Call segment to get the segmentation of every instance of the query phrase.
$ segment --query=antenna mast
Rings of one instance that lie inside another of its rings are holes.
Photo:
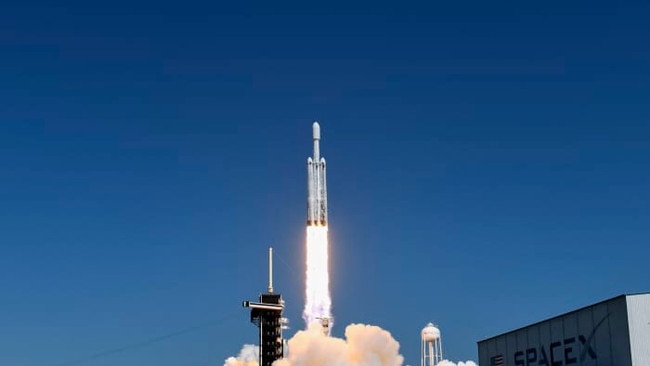
[[[268,292],[273,294],[273,251],[272,247],[269,247],[269,279]]]

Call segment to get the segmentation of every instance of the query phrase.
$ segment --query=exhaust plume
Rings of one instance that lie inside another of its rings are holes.
[[[308,328],[313,323],[318,323],[322,325],[327,321],[327,335],[332,326],[331,299],[329,289],[328,256],[328,226],[307,226],[307,247],[306,294],[305,307],[303,313],[303,318]]]

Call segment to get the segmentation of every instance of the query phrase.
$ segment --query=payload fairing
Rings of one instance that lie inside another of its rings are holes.
[[[327,199],[326,176],[326,163],[324,158],[320,157],[319,147],[320,135],[320,127],[318,122],[313,122],[313,158],[309,157],[307,161],[308,179],[308,189],[307,222],[308,226],[327,226]]]

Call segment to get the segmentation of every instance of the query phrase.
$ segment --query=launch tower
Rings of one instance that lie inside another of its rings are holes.
[[[283,348],[284,344],[282,336],[283,322],[282,314],[284,307],[284,302],[280,294],[274,293],[272,279],[272,248],[269,248],[269,281],[268,292],[259,295],[259,302],[244,301],[242,306],[251,308],[250,321],[259,328],[259,366],[272,366],[273,362],[283,357]]]

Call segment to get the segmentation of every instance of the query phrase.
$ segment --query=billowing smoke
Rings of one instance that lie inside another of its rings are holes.
[[[447,360],[443,360],[436,365],[437,366],[478,366],[475,362],[471,361],[461,362],[455,363]]]
[[[242,347],[242,349],[237,357],[230,357],[225,360],[224,366],[258,366],[259,354],[259,350],[258,346],[254,345],[247,344]]]
[[[403,358],[399,353],[399,344],[388,331],[381,329],[380,327],[360,324],[353,324],[346,327],[345,334],[345,339],[325,336],[317,323],[305,331],[300,331],[288,342],[289,354],[287,358],[277,361],[275,366],[402,366]]]
[[[399,353],[399,344],[388,331],[376,326],[357,324],[353,324],[346,327],[344,339],[324,335],[321,327],[318,323],[314,323],[306,330],[297,332],[288,342],[288,356],[275,362],[273,366],[402,366],[403,358]],[[246,351],[249,346],[245,346],[238,358],[228,358],[223,366],[257,366],[257,358],[246,358],[250,353]]]
[[[273,366],[403,366],[403,356],[399,354],[399,344],[389,332],[377,326],[358,324],[353,324],[346,327],[345,332],[345,339],[325,336],[319,323],[313,323],[308,330],[297,332],[288,342],[288,356],[275,362]],[[227,358],[223,366],[258,366],[258,346],[245,345],[238,356]],[[472,361],[454,363],[448,360],[443,360],[436,366],[479,366]]]

